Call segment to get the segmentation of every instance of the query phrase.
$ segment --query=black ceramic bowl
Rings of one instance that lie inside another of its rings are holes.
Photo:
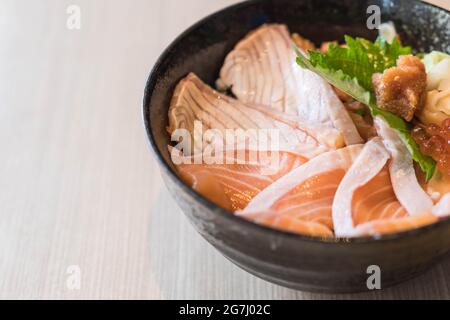
[[[418,275],[443,256],[450,249],[450,219],[423,228],[377,238],[337,239],[329,240],[292,234],[253,224],[220,208],[195,192],[177,177],[168,152],[169,138],[166,131],[168,107],[176,84],[191,71],[210,84],[214,84],[226,55],[246,33],[264,23],[275,22],[287,24],[292,32],[297,32],[319,43],[328,40],[342,39],[345,34],[374,39],[377,30],[368,30],[366,23],[368,6],[374,4],[380,6],[383,21],[394,21],[403,41],[421,51],[439,50],[450,51],[450,13],[434,6],[411,0],[373,1],[333,0],[254,0],[235,5],[210,16],[197,23],[177,38],[161,56],[151,72],[145,91],[143,114],[145,125],[150,143],[157,156],[165,183],[172,194],[199,233],[231,261],[256,276],[287,287],[304,290],[323,292],[354,292],[367,290],[368,266],[375,265],[380,266],[382,287],[386,287]]]

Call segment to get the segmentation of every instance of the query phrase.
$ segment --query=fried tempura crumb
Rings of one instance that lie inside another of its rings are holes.
[[[427,79],[424,65],[418,58],[411,55],[401,56],[397,61],[397,66],[389,69],[385,70],[383,74],[374,74],[372,80],[377,100],[378,106],[397,115],[402,117],[408,121],[412,120],[416,111],[421,109],[423,105],[426,88]]]

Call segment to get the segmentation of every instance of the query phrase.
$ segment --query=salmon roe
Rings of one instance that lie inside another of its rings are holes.
[[[424,126],[417,126],[413,129],[412,134],[413,137],[420,147],[421,151],[425,154],[432,157],[437,163],[438,169],[443,173],[450,176],[450,118],[445,119],[440,126],[436,124],[431,124]]]

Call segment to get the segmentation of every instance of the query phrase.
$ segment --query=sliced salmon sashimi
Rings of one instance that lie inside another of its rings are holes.
[[[250,213],[243,216],[247,219],[255,223],[271,227],[277,229],[293,233],[310,236],[325,237],[333,237],[333,233],[331,229],[322,223],[311,221],[299,219],[293,215],[287,214],[280,214],[274,211],[268,211],[261,213],[258,212],[254,213]]]
[[[202,82],[198,77],[191,73],[177,85],[169,111],[169,124],[168,131],[172,135],[179,129],[187,130],[193,139],[197,134],[201,137],[193,142],[192,153],[188,155],[204,152],[208,142],[215,144],[221,143],[224,150],[226,147],[227,130],[232,130],[244,137],[246,141],[240,148],[252,148],[257,151],[262,151],[261,140],[259,134],[264,130],[276,133],[276,141],[270,141],[271,136],[267,135],[267,143],[264,149],[274,151],[287,151],[295,153],[309,159],[330,149],[313,136],[316,129],[318,136],[320,128],[301,128],[297,122],[284,115],[262,108],[255,106],[250,106],[232,98],[221,94]],[[211,136],[210,141],[205,141],[202,133],[196,132],[195,121],[200,123],[203,130],[218,134],[215,138]],[[234,144],[230,147],[237,147],[238,136]],[[272,146],[276,146],[275,150]]]
[[[235,48],[227,57],[220,73],[222,82],[231,87],[234,94],[243,102],[259,104],[292,115],[297,116],[298,120],[317,126],[325,126],[329,128],[328,145],[341,146],[362,143],[363,141],[346,109],[330,85],[324,80],[312,72],[301,68],[296,64],[292,41],[287,26],[280,24],[266,24],[251,33],[237,44]]]
[[[262,159],[257,159],[253,162],[248,162],[244,164],[237,164],[236,158],[230,159],[225,159],[217,164],[195,164],[195,161],[178,160],[176,162],[180,163],[177,168],[181,178],[196,191],[223,208],[233,212],[244,209],[253,198],[279,178],[285,175],[306,161],[306,159],[292,153],[275,151],[268,154]],[[272,159],[277,159],[274,169]],[[207,163],[209,159],[204,159]]]
[[[335,234],[340,237],[348,236],[353,230],[355,226],[353,218],[352,203],[354,200],[354,194],[357,189],[365,185],[377,175],[383,168],[389,158],[389,154],[378,137],[366,143],[361,153],[343,179],[337,190],[333,203],[333,218]],[[361,200],[357,198],[356,201]]]
[[[351,235],[354,237],[369,235],[379,235],[400,232],[422,227],[436,222],[439,220],[435,215],[428,213],[418,215],[405,217],[396,219],[386,219],[378,220],[363,224],[360,225],[355,228]]]
[[[339,184],[345,173],[352,164],[354,160],[362,149],[362,145],[354,145],[348,147],[322,154],[290,172],[269,186],[255,197],[243,211],[238,214],[256,221],[265,221],[265,215],[273,216],[275,211],[279,217],[283,216],[283,219],[298,220],[317,223],[327,227],[331,231],[333,228],[332,215],[332,206],[334,195]]]
[[[433,205],[433,201],[419,184],[414,168],[412,156],[400,138],[398,133],[393,129],[380,117],[376,117],[374,121],[379,135],[382,139],[385,146],[391,155],[391,159],[389,167],[389,172],[394,192],[402,206],[407,210],[408,214],[413,216],[431,212]]]
[[[281,24],[265,24],[249,34],[229,53],[220,72],[220,82],[230,87],[236,98],[222,94],[205,84],[193,73],[186,76],[176,87],[169,109],[169,125],[167,130],[176,146],[169,149],[174,164],[181,178],[197,192],[224,209],[258,224],[303,235],[326,237],[338,237],[375,236],[417,228],[435,222],[441,217],[450,216],[450,194],[444,195],[436,205],[420,185],[415,173],[412,157],[396,131],[379,117],[370,122],[370,133],[364,137],[370,140],[365,143],[347,110],[331,86],[317,74],[299,67],[295,61],[295,53],[288,28]],[[260,136],[263,131],[267,136]]]
[[[366,184],[354,191],[351,209],[352,209],[352,218],[355,226],[376,220],[391,219],[401,218],[408,216],[408,212],[406,210],[397,199],[392,186],[390,177],[388,167],[384,166],[382,170]]]
[[[333,203],[333,219],[335,234],[339,237],[349,237],[365,235],[376,235],[401,231],[417,224],[418,226],[436,221],[436,217],[429,212],[424,212],[413,217],[409,216],[407,211],[398,200],[393,189],[387,163],[389,162],[390,156],[381,139],[377,137],[366,143],[361,153],[343,179],[337,190]]]

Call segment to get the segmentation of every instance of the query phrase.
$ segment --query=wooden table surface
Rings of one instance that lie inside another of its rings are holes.
[[[360,295],[325,295],[294,291],[270,284],[244,272],[224,258],[195,232],[163,186],[157,165],[149,151],[141,121],[141,103],[145,81],[149,71],[160,52],[184,29],[206,14],[238,1],[230,0],[38,0],[0,0],[0,298],[48,298],[199,299],[263,299],[378,298],[450,298],[450,260],[446,260],[419,278],[394,288]],[[68,15],[66,10],[70,4],[77,4],[81,10],[81,29],[69,30],[66,25]],[[433,1],[450,7],[449,0]]]

